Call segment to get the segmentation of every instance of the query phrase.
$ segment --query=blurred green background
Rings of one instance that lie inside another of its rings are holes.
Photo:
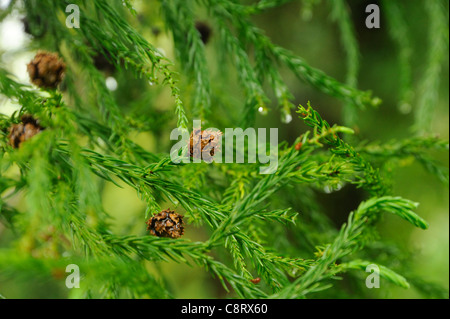
[[[382,3],[375,1],[350,0],[349,5],[360,49],[359,89],[370,90],[384,101],[378,108],[359,111],[357,126],[358,139],[385,142],[393,138],[406,138],[412,134],[411,127],[414,122],[415,97],[410,108],[398,109],[399,73],[398,52],[388,33]],[[448,289],[449,283],[449,190],[418,164],[406,161],[404,166],[394,171],[393,194],[421,203],[416,212],[428,221],[430,226],[428,230],[416,229],[395,216],[385,216],[378,226],[381,238],[396,244],[405,251],[411,252],[411,257],[399,258],[399,262],[407,262],[410,273],[427,280],[441,284]],[[345,52],[341,45],[339,31],[330,16],[330,5],[325,1],[294,1],[254,17],[253,21],[264,30],[273,42],[291,50],[310,64],[345,83],[346,65]],[[176,123],[167,126],[162,119],[173,116],[173,102],[167,89],[160,86],[151,86],[126,71],[118,71],[112,75],[117,82],[116,98],[127,112],[148,118],[149,127],[144,129],[144,133],[132,133],[133,140],[153,152],[168,152],[172,143],[167,136]],[[227,296],[220,284],[201,268],[171,263],[165,263],[150,267],[155,274],[164,274],[176,298],[214,298]],[[235,113],[223,114],[222,99],[218,97],[209,121],[210,125],[220,128],[221,116],[239,121],[239,108],[243,103],[242,93],[231,64],[225,66],[231,74],[225,75],[217,65],[218,47],[218,36],[206,12],[198,11],[198,18],[212,26],[211,40],[206,47],[214,92],[226,96],[228,103],[237,105]],[[412,67],[413,91],[417,92],[418,84],[426,69],[428,36],[426,27],[429,23],[423,12],[423,0],[399,1],[405,10],[409,33],[413,46]],[[1,62],[23,82],[29,83],[24,66],[33,57],[37,40],[26,33],[20,46],[12,48],[5,39],[16,28],[23,28],[20,9],[0,25]],[[53,277],[22,278],[16,274],[10,277],[0,276],[0,291],[8,293],[8,298],[64,298],[69,296],[63,280]],[[129,187],[120,188],[110,184],[100,184],[105,210],[113,216],[117,229],[142,219],[146,206]],[[282,75],[295,97],[293,103],[305,105],[308,100],[329,124],[342,124],[342,112],[343,102],[319,92],[299,80],[288,70],[282,69]],[[171,35],[165,32],[156,1],[133,1],[139,16],[132,23],[151,43],[160,48],[176,63]],[[320,194],[321,202],[338,227],[363,198],[361,193],[344,188],[336,192]],[[292,143],[306,128],[292,111],[293,120],[289,123],[282,122],[282,113],[273,101],[267,115],[258,114],[255,127],[279,127],[279,139]],[[442,69],[438,103],[433,116],[433,132],[447,140],[449,136],[448,56]],[[380,289],[372,289],[370,295],[374,298],[421,298],[420,294],[412,288],[408,290],[389,285],[383,290],[383,282]],[[366,29],[365,24],[365,6],[370,3],[379,3],[381,11],[381,29]],[[205,240],[208,234],[201,228],[189,226],[184,237],[194,240]],[[14,237],[13,232],[0,224],[0,247],[6,247]],[[19,107],[0,98],[0,112],[9,114]],[[187,93],[191,88],[187,80],[181,76],[181,82]],[[18,208],[24,208],[21,197],[12,198]],[[448,162],[448,154],[441,156],[440,161]],[[133,232],[142,233],[141,227],[133,227]],[[152,32],[153,27],[159,28],[161,33]],[[312,5],[309,12],[306,3]]]

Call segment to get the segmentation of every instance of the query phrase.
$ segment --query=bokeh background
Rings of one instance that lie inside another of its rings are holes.
[[[389,36],[382,3],[375,1],[349,0],[351,15],[360,48],[359,89],[370,90],[384,101],[378,108],[358,112],[357,130],[359,139],[383,143],[394,138],[406,138],[412,134],[411,127],[414,122],[415,99],[408,105],[399,107],[400,72],[397,48]],[[378,227],[381,236],[411,254],[398,262],[407,262],[410,273],[449,288],[449,202],[448,189],[435,177],[426,172],[420,164],[407,160],[402,167],[395,170],[393,188],[395,194],[420,203],[417,213],[429,222],[429,230],[416,229],[395,216],[386,215]],[[304,1],[294,1],[254,17],[253,21],[264,30],[273,42],[291,50],[315,67],[345,83],[346,60],[338,29],[330,17],[330,5],[325,1]],[[173,102],[167,89],[134,78],[132,74],[124,70],[110,72],[105,70],[105,80],[109,89],[113,91],[124,111],[148,118],[149,127],[131,135],[134,140],[152,152],[168,152],[172,143],[167,135],[176,124],[169,126],[162,119],[173,118]],[[26,65],[45,41],[45,26],[33,35],[25,31],[19,0],[18,7],[0,22],[0,64],[12,73],[21,82],[30,84],[26,69]],[[217,64],[218,42],[213,23],[209,21],[207,12],[198,11],[198,19],[210,24],[212,30],[211,37],[206,49],[214,91],[227,97],[228,103],[236,105],[236,111],[224,115],[223,101],[218,95],[209,123],[220,123],[220,117],[225,116],[239,120],[239,107],[243,106],[243,97],[232,66],[228,64],[229,74],[224,74]],[[213,298],[226,296],[220,285],[201,269],[184,265],[165,263],[153,268],[153,272],[167,274],[168,283],[177,298]],[[426,69],[428,35],[426,26],[429,22],[423,11],[423,0],[399,1],[403,7],[413,49],[412,62],[412,88],[415,93]],[[135,27],[152,43],[176,63],[171,34],[166,31],[160,15],[157,1],[137,1],[132,1],[138,13],[138,18],[128,17]],[[9,277],[0,277],[0,291],[8,292],[8,298],[66,298],[69,294],[62,281],[52,278],[22,278],[16,275]],[[305,105],[308,100],[329,123],[342,124],[343,102],[319,92],[299,80],[288,70],[282,69],[282,75],[294,95],[294,105]],[[116,225],[130,224],[145,212],[145,204],[138,199],[134,191],[125,185],[121,189],[111,184],[100,185],[105,208],[113,217]],[[355,208],[364,197],[360,192],[345,187],[337,191],[320,193],[321,202],[338,228],[346,219],[349,211]],[[292,120],[286,120],[274,101],[266,114],[258,114],[255,127],[279,127],[279,139],[292,143],[306,128],[292,111]],[[442,68],[438,102],[433,115],[433,132],[447,141],[449,136],[448,56]],[[389,285],[389,289],[374,289],[370,293],[373,298],[421,298],[420,294],[412,288],[408,290]],[[366,16],[365,7],[368,3],[377,3],[381,10],[381,29],[367,29],[364,24]],[[187,228],[185,237],[194,240],[203,240],[208,237],[202,228]],[[14,238],[14,233],[0,224],[0,247],[8,245]],[[0,96],[0,113],[11,114],[20,107]],[[188,91],[192,89],[187,80],[180,75],[181,85]],[[448,163],[448,154],[437,154],[441,162]],[[20,196],[12,199],[19,209],[23,205]],[[0,11],[8,5],[9,0],[0,0]]]

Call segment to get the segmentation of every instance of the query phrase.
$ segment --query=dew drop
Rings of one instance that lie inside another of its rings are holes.
[[[106,84],[107,88],[111,91],[115,91],[117,89],[118,85],[118,84],[115,78],[113,77],[107,77],[106,80]]]
[[[0,9],[4,10],[5,9],[8,7],[11,1],[12,0],[0,0]]]
[[[412,108],[411,109],[411,104],[405,102],[399,105],[399,110],[402,114],[406,114],[410,113]]]
[[[324,189],[323,190],[324,192],[328,194],[332,192],[332,188],[328,185],[325,185]]]
[[[323,191],[328,194],[333,193],[333,192],[341,190],[344,185],[343,183],[335,183],[337,184],[326,185],[324,186]]]
[[[266,108],[262,106],[261,105],[258,109],[258,112],[262,114],[262,115],[266,115],[268,112]]]
[[[281,119],[283,123],[287,123],[286,124],[291,122],[292,120],[292,115],[289,113],[285,113],[282,115],[282,119]]]

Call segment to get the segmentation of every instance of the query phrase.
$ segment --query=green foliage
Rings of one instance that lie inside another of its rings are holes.
[[[43,38],[33,38],[28,49],[44,49],[58,52],[67,63],[67,74],[60,90],[43,90],[21,82],[0,65],[0,94],[18,108],[10,115],[0,114],[0,226],[8,227],[8,238],[0,240],[0,278],[50,279],[61,280],[67,264],[78,264],[82,273],[81,288],[64,292],[64,297],[81,298],[176,298],[163,267],[175,263],[198,267],[211,275],[210,282],[219,282],[227,297],[254,298],[306,298],[320,296],[342,297],[338,279],[344,277],[365,288],[361,275],[369,264],[379,264],[381,278],[402,288],[415,287],[427,297],[449,296],[446,289],[412,274],[406,274],[377,228],[384,212],[391,213],[420,229],[427,229],[429,224],[414,211],[419,204],[394,194],[392,171],[416,160],[447,187],[449,182],[448,165],[441,163],[438,156],[448,152],[448,141],[429,135],[432,115],[437,103],[442,62],[448,53],[448,19],[443,12],[441,1],[428,1],[423,5],[430,19],[428,57],[417,96],[412,98],[411,44],[402,6],[390,1],[383,2],[391,36],[397,47],[400,67],[398,105],[415,104],[415,134],[386,142],[362,141],[355,129],[359,114],[368,109],[382,117],[381,111],[372,110],[382,102],[369,91],[358,89],[360,49],[348,4],[344,0],[328,1],[331,19],[338,27],[347,70],[344,83],[307,63],[302,57],[272,41],[254,21],[254,17],[294,2],[289,0],[234,1],[224,0],[166,0],[142,2],[135,9],[133,1],[78,1],[26,0],[22,6],[13,1],[0,15],[0,21],[17,9],[36,25],[40,24],[37,17],[47,17],[47,28]],[[299,127],[293,144],[284,141],[278,145],[278,167],[275,174],[259,175],[257,164],[174,164],[169,157],[169,131],[176,127],[188,129],[191,120],[200,118],[210,126],[229,127],[255,125],[259,110],[278,109],[287,117],[295,103],[295,95],[285,79],[286,71],[326,96],[344,101],[342,122],[349,127],[329,124],[310,104],[298,107],[299,118],[311,129],[302,133]],[[347,185],[361,189],[364,199],[346,213],[346,222],[336,227],[316,196],[319,189],[338,189]],[[187,235],[180,239],[161,238],[147,234],[145,221],[167,206],[185,215]],[[145,207],[137,214],[125,211],[119,222],[104,207],[102,191],[110,184],[120,188],[131,188]],[[15,149],[7,142],[10,126],[19,122],[22,114],[31,114],[41,122],[44,130]],[[120,93],[110,92],[105,83],[105,74],[93,63],[100,56],[114,66],[114,75],[125,87]],[[164,36],[173,44],[174,58],[157,46],[158,39],[149,33],[149,25],[164,24]],[[80,29],[70,29],[65,26],[65,7],[71,3],[79,4],[81,11]],[[209,46],[203,42],[195,24],[201,15],[207,16],[213,28],[214,40]],[[135,134],[150,133],[158,142],[150,149],[140,144]],[[372,255],[375,245],[392,258],[387,265]],[[317,1],[301,1],[304,17],[310,17]],[[236,76],[240,90],[235,104],[229,88],[236,85],[229,75]],[[365,297],[369,294],[359,289],[348,297]],[[140,10],[153,12],[140,24]],[[158,105],[166,103],[170,108],[162,111]],[[9,295],[0,285],[0,297]],[[256,276],[261,278],[259,285],[252,282]]]
[[[436,87],[440,86],[438,80],[442,67],[443,61],[448,52],[449,35],[448,32],[448,17],[444,16],[445,8],[440,1],[428,1],[425,8],[430,25],[429,32],[429,48],[427,60],[427,67],[419,88],[420,94],[418,98],[418,109],[416,113],[416,123],[415,128],[421,133],[426,132],[430,132],[431,128],[433,110],[437,102]]]

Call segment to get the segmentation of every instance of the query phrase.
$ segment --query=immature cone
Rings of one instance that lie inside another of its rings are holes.
[[[14,148],[19,148],[22,144],[22,143],[31,138],[35,135],[42,131],[43,129],[39,124],[39,122],[30,115],[23,115],[21,119],[22,123],[12,125],[10,128],[9,137],[8,135],[9,140],[9,144]]]
[[[189,145],[189,155],[192,159],[195,155],[196,158],[201,158],[206,161],[211,161],[215,153],[216,148],[218,148],[220,142],[220,138],[223,133],[219,131],[207,130],[200,131],[202,130],[198,129],[192,132],[190,136]]]
[[[201,39],[204,44],[207,44],[209,41],[212,31],[211,27],[207,24],[204,22],[198,21],[195,23],[195,27],[200,34]]]
[[[42,38],[45,33],[46,33],[47,27],[47,22],[43,20],[40,16],[35,16],[34,18],[33,16],[31,23],[27,16],[20,20],[22,21],[23,25],[24,32],[36,38]]]
[[[66,66],[62,59],[59,58],[58,54],[44,51],[39,51],[31,62],[27,66],[27,70],[29,74],[31,82],[37,86],[43,88],[55,89],[61,82],[64,76],[64,73],[66,69]]]
[[[93,57],[94,66],[99,70],[104,72],[109,76],[113,74],[116,69],[114,65],[103,55],[100,53]]]
[[[161,33],[161,29],[157,26],[153,26],[151,29],[153,35],[156,37]]]
[[[159,237],[163,237],[178,238],[182,236],[184,231],[182,216],[168,209],[162,211],[147,221],[146,224],[148,225],[147,229],[152,234]]]

